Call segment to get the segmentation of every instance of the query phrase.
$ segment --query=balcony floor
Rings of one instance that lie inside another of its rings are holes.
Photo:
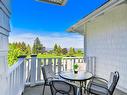
[[[33,87],[26,87],[23,95],[42,95],[42,90],[43,86],[37,86]],[[118,90],[115,90],[114,94],[112,95],[127,95],[127,94],[124,93]],[[48,86],[47,86],[45,91],[45,95],[51,95],[51,92]]]

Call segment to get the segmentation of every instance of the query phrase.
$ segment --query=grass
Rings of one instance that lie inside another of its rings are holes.
[[[41,58],[58,58],[67,57],[67,55],[61,55],[59,56],[55,54],[38,54],[38,56],[36,57]],[[76,54],[73,56],[78,57],[83,57],[83,54]]]

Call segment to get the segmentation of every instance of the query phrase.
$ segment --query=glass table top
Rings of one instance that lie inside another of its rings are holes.
[[[93,75],[91,74],[93,73],[82,71],[78,71],[78,73],[74,73],[74,71],[64,71],[60,73],[60,77],[61,77],[68,80],[77,81],[83,81],[91,79]]]

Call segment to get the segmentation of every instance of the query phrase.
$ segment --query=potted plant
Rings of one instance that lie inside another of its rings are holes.
[[[73,65],[74,73],[78,73],[78,66],[79,68],[78,64],[75,64]]]

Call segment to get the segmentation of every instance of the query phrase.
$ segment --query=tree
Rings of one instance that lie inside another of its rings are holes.
[[[29,44],[28,43],[27,50],[27,54],[30,55],[31,53],[31,48]]]
[[[27,48],[25,42],[22,42],[22,43],[20,48],[23,54],[27,54]]]
[[[71,47],[69,50],[68,55],[70,56],[74,56],[75,52],[75,49]]]
[[[43,46],[40,41],[38,37],[34,40],[34,42],[32,50],[33,54],[37,54],[42,53]]]
[[[68,53],[68,52],[67,48],[63,48],[62,50],[62,54],[65,55]]]
[[[77,54],[82,54],[84,52],[80,49],[78,49],[77,52]]]
[[[57,51],[58,45],[56,43],[54,46],[54,49],[53,49],[55,53]]]
[[[20,41],[19,43],[17,42],[15,43],[10,43],[9,46],[8,56],[8,60],[9,66],[13,65],[15,63],[17,63],[15,62],[19,59],[17,57],[21,55],[27,55],[27,56],[31,54],[31,49],[30,45],[26,45],[23,41],[22,44]]]
[[[56,55],[60,56],[62,52],[62,49],[59,45],[56,51]]]
[[[22,50],[21,52],[20,48],[16,48],[16,44],[14,42],[13,44],[9,44],[8,58],[8,62],[9,66],[11,66],[15,63],[17,63],[15,62],[19,59],[17,57],[21,55],[22,55]]]

